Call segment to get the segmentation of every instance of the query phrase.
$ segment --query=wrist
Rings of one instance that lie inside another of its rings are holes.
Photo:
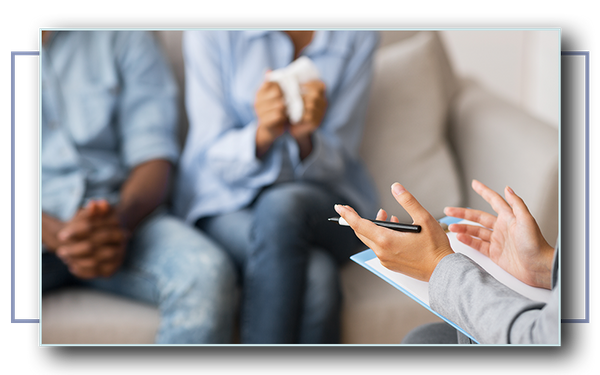
[[[60,242],[57,237],[58,232],[65,226],[65,223],[57,219],[42,213],[42,243],[46,248],[50,252],[55,252],[59,246]]]
[[[430,271],[426,281],[429,281],[435,270],[443,259],[447,256],[450,255],[455,254],[453,250],[449,247],[445,247],[440,249],[438,253],[435,257],[433,262],[431,263],[432,267]]]
[[[130,201],[127,205],[119,203],[114,208],[115,215],[121,229],[129,233],[133,232],[137,224],[138,220],[135,219],[135,215],[133,213],[137,212],[141,209],[140,205],[135,202]]]
[[[540,261],[538,264],[538,270],[535,277],[535,285],[534,286],[547,289],[552,289],[552,277],[554,261],[554,256],[555,248],[546,243],[541,252]]]
[[[313,149],[313,147],[312,134],[305,134],[307,135],[299,136],[294,136],[299,148],[299,156],[301,160],[303,160],[307,157],[309,156]]]
[[[283,135],[283,132],[278,132],[264,126],[259,125],[257,129],[255,140],[256,146],[256,157],[260,158],[265,155],[279,136]]]

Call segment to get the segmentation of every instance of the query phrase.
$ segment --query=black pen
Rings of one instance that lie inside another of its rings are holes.
[[[390,229],[403,232],[408,232],[417,233],[421,232],[421,225],[405,224],[385,221],[373,220],[368,220],[378,225]],[[348,226],[350,225],[341,217],[339,218],[330,218],[327,220],[334,222],[338,222],[339,225]]]

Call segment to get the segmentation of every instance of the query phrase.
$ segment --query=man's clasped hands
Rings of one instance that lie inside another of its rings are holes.
[[[120,222],[116,208],[111,206],[106,200],[93,200],[80,210],[67,222],[54,221],[54,241],[46,245],[68,266],[70,272],[75,276],[82,279],[89,279],[102,276],[107,277],[113,274],[123,264],[127,242],[130,236],[129,232]]]

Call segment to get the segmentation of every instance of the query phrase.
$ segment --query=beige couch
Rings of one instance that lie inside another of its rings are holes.
[[[477,84],[455,76],[438,33],[424,31],[382,32],[381,44],[376,56],[374,81],[361,153],[379,188],[382,207],[407,221],[408,215],[398,206],[389,193],[390,185],[395,181],[401,182],[437,217],[443,217],[442,209],[448,205],[463,205],[489,211],[488,205],[470,190],[470,181],[475,177],[499,192],[508,184],[525,199],[550,243],[554,243],[558,233],[558,133],[556,129],[532,117],[513,105],[496,97]],[[42,297],[42,344],[152,344],[159,318],[157,310],[150,306],[91,290],[70,288]],[[440,320],[435,315],[356,264],[350,263],[342,269],[344,302],[342,321],[342,342],[349,344],[397,344],[409,330],[423,323]],[[181,31],[158,31],[157,35],[169,56],[179,81],[184,84],[180,43]]]

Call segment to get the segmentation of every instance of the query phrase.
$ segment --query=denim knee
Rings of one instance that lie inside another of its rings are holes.
[[[286,183],[275,185],[266,189],[262,192],[257,200],[256,205],[264,206],[273,209],[274,212],[281,211],[288,212],[289,209],[301,210],[314,201],[316,197],[322,189],[319,185],[306,182],[289,182],[291,183]]]
[[[140,233],[136,234],[135,245],[138,258],[134,261],[139,268],[144,268],[146,273],[152,275],[156,282],[157,301],[163,317],[156,342],[169,343],[190,343],[229,342],[231,335],[234,311],[236,304],[236,277],[233,265],[227,254],[215,243],[199,231],[174,218],[163,216],[145,224]]]
[[[255,224],[274,231],[280,228],[286,232],[301,231],[305,230],[310,223],[311,215],[316,211],[320,209],[319,202],[322,194],[324,194],[322,188],[317,185],[305,182],[296,182],[277,185],[267,189],[261,193],[254,205]]]
[[[231,260],[225,251],[215,242],[206,235],[195,228],[176,221],[170,224],[171,236],[174,237],[173,242],[169,248],[172,253],[170,258],[177,263],[175,269],[180,270],[178,275],[171,275],[176,278],[185,275],[190,278],[197,279],[197,282],[207,285],[212,284],[216,290],[222,290],[232,286],[235,280],[235,273]]]
[[[227,254],[213,241],[200,231],[183,223],[177,219],[166,217],[161,220],[160,228],[154,227],[153,237],[163,237],[157,243],[166,242],[161,250],[163,254],[163,271],[170,281],[178,280],[177,285],[172,287],[182,290],[190,289],[203,290],[203,293],[218,294],[230,291],[234,287],[236,280],[236,274],[232,262]],[[196,288],[191,288],[191,285],[196,285]]]

